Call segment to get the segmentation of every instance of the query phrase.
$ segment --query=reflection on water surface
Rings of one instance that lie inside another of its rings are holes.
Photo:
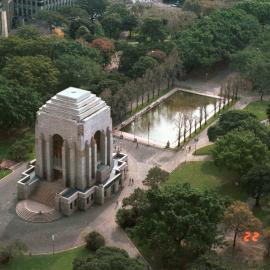
[[[143,138],[146,139],[148,138],[148,125],[149,127],[149,139],[160,143],[165,144],[170,141],[171,146],[175,145],[177,140],[177,135],[176,120],[178,112],[191,113],[195,117],[199,118],[200,112],[200,107],[206,105],[207,111],[207,115],[214,110],[214,105],[215,99],[208,97],[184,92],[178,91],[177,92],[164,101],[158,106],[152,110],[147,112],[139,118],[134,122],[121,129],[125,132],[131,133]]]

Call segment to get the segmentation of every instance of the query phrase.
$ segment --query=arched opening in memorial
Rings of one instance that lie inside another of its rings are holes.
[[[62,155],[63,139],[60,135],[56,134],[54,135],[53,136],[53,179],[56,180],[62,179]]]
[[[99,131],[97,131],[94,136],[95,141],[97,146],[97,162],[98,164],[101,163],[101,132]]]

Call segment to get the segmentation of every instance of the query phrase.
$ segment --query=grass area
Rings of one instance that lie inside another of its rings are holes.
[[[196,154],[195,152],[192,154],[197,155],[212,155],[212,151],[214,147],[214,144],[210,144],[212,145],[208,145],[204,147],[200,148],[196,150]]]
[[[257,116],[257,118],[261,121],[267,119],[266,109],[270,103],[269,101],[256,101],[249,103],[245,108],[244,110],[249,112],[252,113]]]
[[[10,173],[11,173],[11,170],[7,169],[0,169],[0,179],[4,177]]]
[[[197,162],[189,162],[181,165],[172,172],[167,183],[165,184],[173,184],[177,182],[184,183],[190,183],[194,187],[200,190],[205,190],[210,189],[215,191],[223,195],[227,195],[231,197],[236,200],[245,200],[247,196],[239,187],[235,186],[234,181],[233,181],[235,177],[229,172],[216,167],[213,161],[199,161]]]
[[[80,247],[69,251],[58,253],[54,255],[29,256],[23,256],[12,259],[7,265],[1,267],[1,270],[72,270],[72,263],[74,258],[80,256],[85,256],[91,253],[84,247]]]

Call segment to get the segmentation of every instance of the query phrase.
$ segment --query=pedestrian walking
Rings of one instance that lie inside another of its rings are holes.
[[[134,178],[132,178],[132,186],[134,183]]]
[[[136,148],[138,148],[139,145],[138,142],[137,140]]]
[[[189,152],[191,152],[191,146],[189,146]]]
[[[116,204],[115,208],[117,208],[119,204],[118,200],[116,200]]]

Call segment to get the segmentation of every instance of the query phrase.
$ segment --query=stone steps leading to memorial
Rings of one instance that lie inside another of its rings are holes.
[[[30,200],[25,200],[19,202],[16,207],[16,212],[19,217],[26,221],[36,223],[48,223],[56,220],[61,218],[62,216],[59,212],[52,208],[46,207],[47,208],[41,207],[43,206],[38,203],[34,202]],[[41,209],[43,210],[38,210]]]
[[[55,198],[56,194],[60,192],[64,189],[59,181],[53,182],[40,181],[39,185],[30,197],[31,200],[44,204],[50,207],[54,208],[55,204]]]

